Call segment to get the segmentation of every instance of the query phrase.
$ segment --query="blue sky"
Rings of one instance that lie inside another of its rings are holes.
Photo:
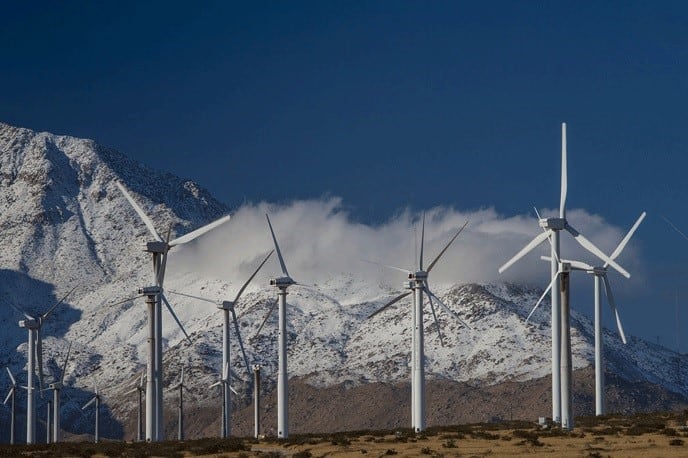
[[[676,347],[675,307],[679,296],[679,319],[688,324],[687,241],[678,237],[659,216],[664,213],[688,233],[685,138],[688,124],[688,5],[683,2],[380,2],[255,2],[205,2],[200,6],[171,2],[15,2],[4,7],[0,20],[0,120],[23,127],[95,139],[149,165],[197,181],[230,206],[259,201],[279,202],[330,195],[339,196],[357,221],[378,224],[407,208],[418,210],[443,205],[471,211],[489,207],[506,216],[530,213],[533,205],[552,208],[558,205],[560,122],[569,123],[569,208],[582,208],[625,230],[644,209],[649,213],[634,242],[643,255],[646,289],[625,297],[630,332]],[[680,337],[681,350],[688,350],[688,338]]]

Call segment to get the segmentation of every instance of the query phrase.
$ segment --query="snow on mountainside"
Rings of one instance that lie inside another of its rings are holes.
[[[46,372],[55,374],[70,341],[74,345],[66,379],[75,400],[84,399],[96,381],[113,397],[123,394],[146,363],[146,308],[141,300],[112,304],[132,296],[136,288],[150,284],[151,264],[141,244],[150,238],[146,229],[113,182],[121,179],[153,219],[159,232],[184,233],[227,213],[229,209],[192,182],[150,169],[92,141],[31,131],[0,123],[0,263],[2,301],[0,317],[4,331],[0,337],[1,365],[7,365],[25,381],[26,332],[17,327],[19,316],[7,303],[13,303],[32,313],[41,313],[75,285],[77,289],[50,319],[44,327]],[[316,387],[342,383],[397,382],[409,379],[410,297],[370,319],[366,317],[399,292],[346,274],[335,276],[314,288],[290,287],[288,298],[288,344],[290,377],[299,376]],[[436,294],[472,328],[468,329],[440,309],[437,314],[445,345],[441,346],[431,313],[425,314],[427,376],[458,381],[476,380],[484,384],[535,379],[550,372],[550,332],[548,304],[544,302],[527,325],[524,320],[541,291],[507,284],[489,285],[435,285]],[[216,379],[221,355],[221,316],[211,303],[170,295],[176,311],[191,337],[188,342],[166,311],[163,326],[167,387],[175,382],[182,364],[186,369],[193,398],[209,398],[206,386]],[[649,381],[688,396],[686,358],[664,348],[633,337],[625,347],[614,332],[605,330],[608,370],[629,381]],[[275,300],[275,291],[264,282],[251,285],[237,306],[249,361],[260,361],[265,366],[267,385],[276,371],[276,312],[257,336],[258,327]],[[215,299],[232,298],[244,278],[220,280],[175,263],[176,251],[171,252],[165,288]],[[572,313],[573,368],[589,367],[593,358],[593,328],[587,317]],[[247,379],[233,339],[233,371],[239,378]],[[133,398],[116,415],[132,411]],[[3,378],[0,387],[6,390],[9,381]]]

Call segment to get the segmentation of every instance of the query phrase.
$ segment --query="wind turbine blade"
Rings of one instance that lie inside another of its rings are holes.
[[[502,273],[517,261],[523,257],[550,236],[551,230],[546,230],[538,235],[522,249],[513,257],[498,269],[499,273]]]
[[[688,236],[683,232],[676,226],[666,217],[663,215],[660,216],[679,234],[685,239],[688,240]]]
[[[13,386],[16,385],[16,381],[12,373],[9,368],[10,367],[6,367],[6,369],[11,380]]]
[[[61,375],[59,381],[63,384],[64,379],[66,371],[66,369],[70,354],[72,345],[71,341],[68,348],[68,350],[64,363],[62,367]]]
[[[220,385],[224,382],[221,381],[219,381],[209,386],[209,388],[212,388]]]
[[[560,262],[566,263],[570,265],[571,269],[576,270],[591,271],[595,268],[586,263],[580,261],[568,260],[564,259]],[[540,259],[549,262],[553,259],[549,256],[541,256]]]
[[[258,336],[266,323],[268,319],[276,307],[279,301],[275,300],[269,310],[262,322],[256,334],[256,338]]]
[[[472,327],[462,320],[460,316],[452,310],[438,298],[438,296],[433,293],[429,288],[425,287],[424,289],[427,294],[431,297],[436,300],[439,305],[448,313],[458,320],[461,324],[467,328],[472,330]]]
[[[63,303],[66,299],[76,288],[76,285],[47,311],[42,315],[42,319],[45,320],[47,319],[49,315],[53,312],[56,307]]]
[[[106,307],[110,307],[122,304],[128,302],[133,301],[139,298],[143,297],[143,295],[138,295],[125,299],[121,300],[117,302],[108,304],[105,304]]]
[[[267,221],[269,225],[270,230],[273,240],[278,256],[283,275],[286,277],[290,277],[287,270],[285,263],[278,244],[274,231],[269,218],[268,214],[266,214]]]
[[[423,269],[423,259],[424,241],[424,237],[425,217],[425,212],[423,212],[422,221],[422,227],[421,238],[420,251],[419,266],[419,270],[422,271]]]
[[[229,388],[231,390],[234,395],[239,396],[240,396],[238,392],[230,385]]]
[[[164,294],[160,295],[168,310],[173,317],[177,324],[184,334],[188,342],[191,343],[190,337],[189,336],[172,308]]]
[[[538,222],[541,218],[541,216],[536,206],[533,206],[533,208],[535,212],[536,216],[538,220]]]
[[[222,376],[222,381],[227,382],[229,379],[229,363],[227,362],[224,364]]]
[[[226,215],[185,235],[177,238],[169,242],[169,246],[176,246],[182,244],[187,243],[196,238],[229,221],[232,215]]]
[[[26,318],[30,320],[34,320],[35,318],[31,316],[20,308],[11,302],[8,302],[9,305],[18,313]]]
[[[625,334],[623,328],[615,301],[607,275],[606,274],[602,276],[604,282],[606,295],[611,309],[615,316],[618,331],[623,343],[626,344],[627,342]]]
[[[620,254],[626,245],[646,216],[646,212],[643,212],[636,221],[632,227],[610,256],[610,258],[615,260]]]
[[[405,297],[410,295],[414,291],[408,291],[397,296],[390,301],[386,304],[368,316],[367,319],[369,319],[380,313],[392,305],[399,301]]]
[[[431,271],[434,266],[443,255],[458,236],[464,229],[470,221],[466,221],[464,224],[456,233],[443,249],[436,257],[431,263],[428,267],[427,270],[428,274]]]
[[[272,249],[249,278],[242,286],[238,292],[234,300],[234,304],[236,304],[244,291],[263,266],[274,252]]]
[[[169,253],[169,239],[170,231],[168,231],[167,236],[165,240],[166,248],[161,257],[161,264],[158,269],[158,276],[157,281],[159,286],[161,287],[163,286],[166,269],[166,265]]]
[[[3,403],[3,405],[6,405],[9,400],[14,392],[15,392],[16,388],[17,387],[13,386],[10,389],[10,390]]]
[[[237,334],[237,338],[242,355],[246,368],[248,374],[250,375],[251,373],[250,367],[241,336],[240,329],[236,313],[234,307],[232,307],[231,312],[236,334]]]
[[[184,367],[182,367],[181,370],[181,374],[180,381],[179,385],[182,386],[184,385]]]
[[[123,185],[118,181],[114,182],[120,190],[139,216],[146,226],[151,234],[157,241],[162,242],[163,240],[161,236],[157,232],[154,225],[153,221],[146,214],[136,202]]]
[[[567,194],[567,148],[566,127],[566,123],[562,123],[562,151],[561,174],[561,183],[560,206],[560,218],[565,218],[566,214],[566,211],[565,207]]]
[[[81,409],[81,410],[85,410],[87,408],[95,402],[97,398],[97,395],[96,395],[84,405]]]
[[[376,265],[390,269],[399,271],[407,274],[411,272],[407,269],[405,269],[385,264],[369,260],[361,259],[362,262],[364,262]]]
[[[440,341],[442,347],[444,347],[444,343],[440,327],[435,310],[432,299],[432,296],[428,294],[428,298],[430,306],[434,321],[436,325],[437,330]],[[426,293],[429,288],[427,286],[423,288],[425,289]]]
[[[552,280],[543,293],[527,317],[525,321],[528,324],[529,320],[544,298],[549,292],[552,288],[554,284],[554,283],[558,278],[560,274],[559,270],[552,279]]]
[[[188,294],[171,290],[165,290],[169,293],[194,299],[211,303],[216,304],[220,303],[217,301],[198,296]]]
[[[612,267],[627,278],[630,278],[630,274],[622,267],[609,257],[575,229],[567,223],[565,228],[583,248],[584,248]]]
[[[40,390],[42,390],[44,385],[43,376],[43,367],[42,346],[41,329],[40,327],[36,329],[35,337],[36,341],[35,348],[37,364],[38,375]]]

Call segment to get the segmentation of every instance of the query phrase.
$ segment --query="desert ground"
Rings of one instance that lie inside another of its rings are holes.
[[[109,441],[98,444],[86,442],[71,442],[60,444],[25,446],[0,445],[0,456],[5,457],[180,457],[275,457],[284,456],[304,458],[309,457],[380,457],[387,456],[410,457],[513,457],[522,456],[547,457],[688,457],[688,411],[677,413],[640,414],[629,416],[578,417],[574,432],[565,432],[555,427],[543,427],[533,422],[519,421],[451,426],[432,428],[415,435],[411,430],[365,431],[325,434],[293,435],[287,439],[261,438],[204,439],[188,441],[170,441],[153,444]]]

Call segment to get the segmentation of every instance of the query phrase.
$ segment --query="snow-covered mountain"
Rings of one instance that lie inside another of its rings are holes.
[[[111,415],[121,420],[134,410],[134,399],[123,398],[146,363],[145,306],[141,300],[119,302],[132,296],[135,289],[151,282],[150,256],[141,249],[149,233],[114,184],[116,179],[124,183],[153,219],[159,231],[180,235],[228,213],[229,209],[196,184],[144,166],[90,140],[34,132],[0,123],[0,324],[0,362],[25,381],[26,332],[16,326],[20,317],[9,304],[40,314],[76,285],[76,291],[55,311],[44,327],[44,355],[48,372],[55,375],[70,342],[74,345],[66,376],[73,400],[66,424],[87,422],[74,408],[98,382],[107,397],[121,401]],[[289,289],[288,338],[290,377],[297,377],[318,388],[341,384],[392,383],[409,380],[410,297],[371,319],[366,318],[399,291],[346,274],[335,274],[312,288],[295,286]],[[544,378],[550,370],[550,329],[547,303],[542,306],[527,325],[524,319],[542,291],[509,284],[436,285],[436,294],[471,326],[470,330],[442,311],[437,314],[445,346],[440,345],[432,315],[425,314],[427,371],[430,378],[491,384]],[[192,338],[188,342],[169,315],[164,316],[166,385],[175,384],[181,365],[189,376],[190,398],[205,403],[213,396],[204,388],[216,379],[221,355],[221,316],[210,303],[175,296],[175,310]],[[604,332],[608,358],[607,370],[628,381],[647,381],[688,397],[688,366],[686,358],[660,346],[632,337],[624,347],[615,332]],[[264,282],[251,285],[237,306],[249,359],[264,364],[267,388],[276,369],[276,313],[257,336],[258,327],[274,303],[275,291]],[[170,255],[166,288],[213,299],[232,297],[244,278],[222,279],[184,264],[184,250],[193,250],[204,242],[200,239]],[[593,326],[586,317],[572,313],[573,368],[590,367],[593,359]],[[239,358],[233,358],[233,370],[239,380],[248,380]],[[10,380],[1,377],[0,388],[7,389]],[[233,339],[232,354],[238,355],[238,344]],[[265,253],[256,252],[256,261]]]

